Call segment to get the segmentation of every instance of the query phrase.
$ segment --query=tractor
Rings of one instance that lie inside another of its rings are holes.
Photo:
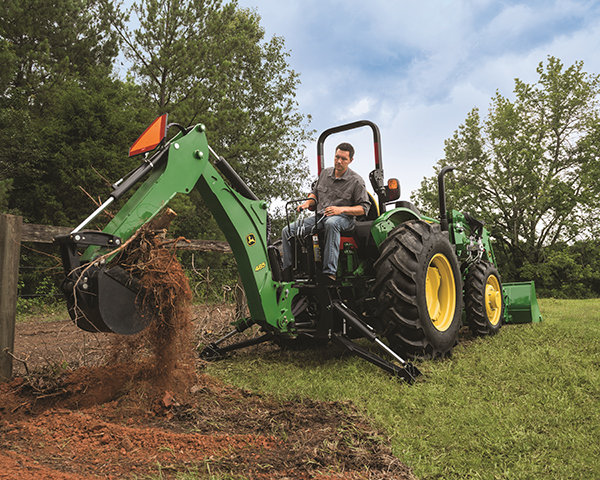
[[[186,127],[167,123],[166,114],[155,120],[130,148],[130,156],[145,154],[141,165],[114,185],[109,198],[69,234],[56,237],[61,253],[65,276],[62,286],[71,318],[83,330],[132,335],[145,329],[155,317],[141,301],[140,281],[106,258],[146,223],[153,219],[177,193],[188,193],[196,187],[224,234],[233,251],[247,300],[249,315],[233,322],[231,332],[207,346],[199,353],[204,360],[218,359],[237,349],[271,340],[282,347],[299,348],[333,342],[396,376],[411,383],[422,373],[410,360],[449,356],[465,323],[476,336],[497,334],[503,323],[540,322],[533,281],[502,286],[489,235],[482,222],[473,216],[446,208],[443,177],[455,167],[444,167],[439,174],[439,218],[424,217],[411,203],[401,200],[398,179],[384,180],[379,129],[372,121],[363,120],[324,130],[317,142],[318,173],[324,168],[324,141],[331,135],[363,127],[372,129],[376,165],[368,177],[374,192],[368,214],[357,220],[353,229],[342,233],[337,281],[326,281],[320,267],[320,250],[323,239],[320,231],[305,231],[292,239],[293,261],[290,278],[283,274],[277,240],[271,238],[271,222],[266,201],[260,201],[230,165],[209,146],[203,124]],[[83,230],[95,217],[130,191],[134,192],[102,231]],[[257,324],[260,331],[256,337],[231,344],[231,338]],[[303,198],[286,203],[287,222],[298,203],[307,200]],[[376,352],[357,341],[363,337],[376,345]],[[169,141],[166,134],[171,127],[179,130]]]

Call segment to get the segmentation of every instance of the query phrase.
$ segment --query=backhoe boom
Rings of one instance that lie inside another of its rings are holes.
[[[157,215],[177,193],[189,193],[194,187],[198,189],[233,250],[248,302],[251,318],[268,329],[269,325],[281,332],[288,332],[288,326],[294,319],[291,309],[291,300],[297,291],[290,285],[273,281],[268,255],[267,219],[267,203],[257,199],[241,180],[231,175],[232,170],[223,159],[211,154],[203,125],[196,125],[184,134],[180,133],[144,164],[155,168],[144,168],[147,176],[143,183],[103,230],[104,234],[119,238],[123,243],[134,234],[137,229]],[[82,289],[84,284],[79,275],[83,268],[72,260],[65,268],[65,273],[70,279],[66,288]],[[96,329],[103,331],[113,331],[109,324],[133,322],[140,323],[124,311],[123,318],[97,321]],[[91,245],[85,252],[79,262],[88,264],[103,253],[107,253],[106,245]],[[85,230],[58,240],[65,249],[67,244],[83,246],[77,238],[85,237]],[[224,170],[229,171],[230,184],[225,181],[211,162],[212,157]],[[103,311],[102,302],[112,302],[111,298],[97,298],[98,310]],[[84,312],[72,308],[71,312],[75,319]],[[103,314],[97,312],[90,317],[102,318]],[[237,186],[245,195],[235,190],[231,184]],[[78,309],[85,309],[84,303],[79,302]],[[72,254],[62,258],[75,258]],[[127,188],[133,187],[133,181]],[[77,296],[71,291],[71,297]]]

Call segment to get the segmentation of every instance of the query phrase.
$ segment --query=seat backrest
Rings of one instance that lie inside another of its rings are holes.
[[[371,193],[367,191],[369,199],[370,205],[369,212],[365,215],[357,216],[356,221],[372,221],[379,217],[379,207],[377,202]]]

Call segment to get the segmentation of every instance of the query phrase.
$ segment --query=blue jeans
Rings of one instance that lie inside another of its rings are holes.
[[[322,246],[323,268],[323,274],[336,276],[337,271],[340,247],[341,232],[350,228],[355,224],[355,217],[343,214],[326,217],[324,216],[318,216],[316,231],[324,231],[324,245]],[[310,217],[298,220],[283,229],[282,236],[283,258],[283,269],[291,266],[292,260],[291,244],[290,238],[296,235],[303,236],[312,233],[315,222],[315,215],[311,215]]]

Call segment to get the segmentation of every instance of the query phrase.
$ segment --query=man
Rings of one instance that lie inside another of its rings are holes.
[[[352,227],[355,222],[355,216],[367,215],[370,204],[364,181],[361,176],[349,168],[354,156],[354,147],[348,143],[342,143],[336,147],[334,162],[334,167],[330,167],[323,170],[307,200],[296,208],[298,212],[314,206],[316,200],[317,214],[317,230],[324,230],[323,263],[323,273],[332,280],[336,280],[341,232]],[[300,222],[305,227],[305,234],[311,233],[315,222],[315,215],[306,219],[297,221],[284,228],[282,234],[284,275],[288,276],[292,260],[290,238],[296,235]]]

